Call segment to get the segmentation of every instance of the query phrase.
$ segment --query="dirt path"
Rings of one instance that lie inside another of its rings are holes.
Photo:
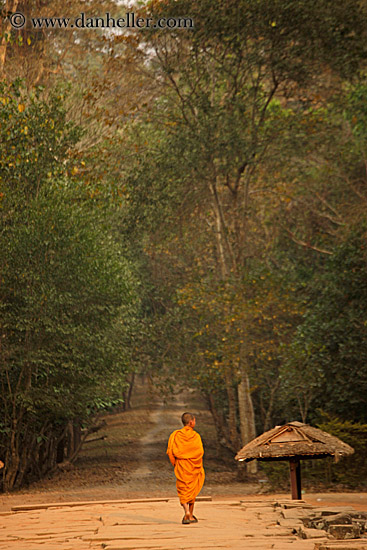
[[[174,406],[165,407],[161,404],[157,410],[153,411],[150,415],[150,421],[152,425],[147,434],[140,439],[140,449],[137,466],[129,476],[128,484],[131,489],[138,493],[142,492],[146,494],[147,491],[153,495],[164,493],[168,494],[172,493],[174,477],[165,456],[164,456],[169,435],[173,430],[177,428],[177,417],[184,404],[181,400],[176,400]]]

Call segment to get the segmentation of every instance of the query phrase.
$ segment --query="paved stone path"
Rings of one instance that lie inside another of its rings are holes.
[[[197,524],[181,525],[182,510],[177,500],[168,499],[164,500],[132,502],[76,503],[65,505],[56,504],[48,508],[12,511],[0,515],[0,549],[15,550],[193,550],[205,549],[258,550],[321,550],[350,549],[367,550],[367,542],[360,541],[353,545],[346,541],[328,545],[328,539],[322,536],[316,539],[303,540],[293,533],[292,527],[284,517],[279,507],[275,507],[273,502],[255,501],[199,501],[196,506],[196,514],[199,520]]]

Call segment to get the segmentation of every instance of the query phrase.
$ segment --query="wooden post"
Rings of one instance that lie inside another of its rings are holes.
[[[290,468],[291,488],[292,500],[301,500],[302,497],[301,492],[301,468],[299,459],[295,458],[290,460]]]

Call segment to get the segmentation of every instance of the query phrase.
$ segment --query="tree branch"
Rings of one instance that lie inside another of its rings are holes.
[[[296,237],[293,232],[283,226],[283,227],[290,237],[292,241],[299,245],[304,247],[318,252],[324,254],[330,255],[334,254],[332,252],[312,245]]]

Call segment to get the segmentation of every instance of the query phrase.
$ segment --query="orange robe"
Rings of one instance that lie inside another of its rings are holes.
[[[174,468],[176,479],[176,487],[181,504],[194,502],[197,496],[201,490],[204,482],[205,476],[202,459],[204,451],[200,435],[189,426],[184,426],[182,429],[174,431],[170,436],[168,443],[167,454]]]

